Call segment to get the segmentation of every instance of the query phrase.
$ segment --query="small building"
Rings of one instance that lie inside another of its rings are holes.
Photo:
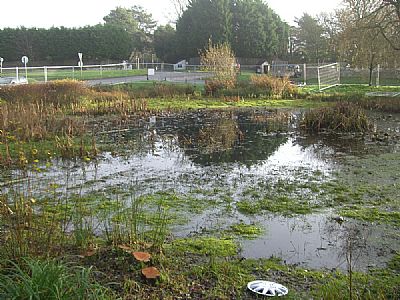
[[[177,71],[186,70],[186,68],[188,64],[186,60],[181,60],[183,61],[180,61],[177,63],[173,65],[174,71]]]
[[[264,61],[260,66],[260,72],[258,73],[265,74],[269,74],[270,72],[270,63],[269,65],[268,61]]]

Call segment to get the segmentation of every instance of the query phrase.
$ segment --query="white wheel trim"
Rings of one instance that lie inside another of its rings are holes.
[[[262,295],[273,297],[278,296],[283,296],[287,294],[288,293],[288,289],[282,285],[274,282],[265,281],[261,280],[257,280],[255,281],[249,282],[247,286],[249,290],[257,294]]]

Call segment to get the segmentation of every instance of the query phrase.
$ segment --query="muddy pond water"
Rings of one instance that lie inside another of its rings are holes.
[[[287,263],[296,264],[309,268],[333,268],[346,269],[346,256],[349,240],[356,242],[355,268],[382,267],[400,247],[397,225],[339,217],[341,208],[347,207],[346,196],[359,193],[357,200],[387,197],[398,201],[399,169],[399,116],[374,115],[377,132],[390,132],[379,137],[352,135],[309,135],[302,132],[299,123],[302,112],[289,110],[241,109],[243,110],[215,111],[206,110],[150,116],[138,121],[121,124],[116,128],[104,121],[96,125],[97,140],[111,149],[95,161],[83,163],[79,161],[57,161],[45,172],[33,176],[32,183],[38,196],[53,183],[58,183],[60,194],[72,193],[101,195],[111,201],[146,195],[174,195],[180,199],[179,204],[169,203],[175,221],[171,221],[171,238],[181,238],[194,236],[233,236],[240,244],[240,255],[246,258],[261,258],[278,257]],[[232,226],[237,224],[255,226],[261,229],[258,235],[247,237],[232,231]],[[378,185],[377,190],[386,190],[386,195],[368,193],[369,187]]]

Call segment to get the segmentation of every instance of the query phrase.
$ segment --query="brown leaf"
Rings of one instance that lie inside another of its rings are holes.
[[[150,267],[142,269],[142,274],[148,279],[155,279],[159,277],[160,275],[160,273],[158,269],[154,267]]]
[[[135,259],[139,261],[146,262],[150,261],[151,256],[152,255],[146,252],[132,252],[132,254],[135,258]]]

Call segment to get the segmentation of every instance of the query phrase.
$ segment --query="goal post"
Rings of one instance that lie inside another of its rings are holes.
[[[319,91],[322,91],[330,88],[336,86],[340,85],[340,64],[338,63],[334,63],[326,65],[320,66],[317,68],[318,76],[318,81]]]

